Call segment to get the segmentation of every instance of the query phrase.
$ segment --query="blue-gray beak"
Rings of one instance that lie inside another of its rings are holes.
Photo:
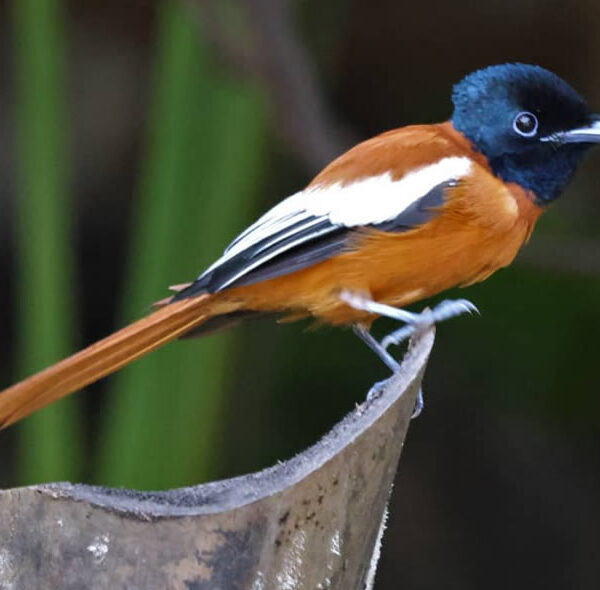
[[[591,119],[593,121],[589,125],[570,130],[557,133],[547,137],[541,138],[541,141],[547,142],[566,143],[600,143],[600,115],[594,115]]]

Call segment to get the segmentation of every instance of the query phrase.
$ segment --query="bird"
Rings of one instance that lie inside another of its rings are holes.
[[[486,67],[467,75],[453,87],[451,118],[441,123],[400,127],[363,141],[330,163],[302,190],[284,199],[242,232],[195,281],[172,287],[173,295],[158,302],[155,310],[145,317],[0,393],[0,427],[9,426],[35,411],[115,371],[175,338],[207,335],[251,317],[275,315],[286,321],[310,317],[323,324],[351,327],[392,371],[399,366],[388,349],[426,326],[476,309],[467,299],[447,300],[418,314],[403,308],[453,287],[475,284],[511,263],[530,236],[539,217],[562,192],[589,148],[600,141],[600,116],[592,112],[578,92],[559,76],[540,66],[521,63],[506,63]],[[383,315],[399,321],[402,325],[380,341],[371,334],[372,322]]]

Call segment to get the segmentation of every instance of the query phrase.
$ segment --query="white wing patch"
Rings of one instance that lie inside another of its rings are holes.
[[[280,241],[287,240],[282,250],[271,253],[262,260],[260,256],[244,270],[243,274],[292,247],[323,234],[322,224],[325,220],[331,224],[331,228],[364,226],[378,224],[396,218],[413,203],[426,195],[438,185],[467,176],[472,171],[473,161],[467,157],[446,157],[433,164],[424,166],[407,174],[398,180],[393,180],[390,173],[358,180],[349,184],[337,183],[330,185],[310,187],[289,197],[271,209],[243,232],[232,242],[221,257],[203,273],[202,277],[236,256],[254,247],[260,242],[266,240],[264,248],[271,247]],[[302,239],[297,242],[289,239],[302,232]],[[313,236],[307,230],[320,225]]]
[[[332,223],[349,227],[376,224],[395,218],[413,203],[439,185],[450,180],[456,180],[469,174],[473,163],[468,157],[447,157],[434,164],[425,166],[409,173],[395,182],[389,173],[364,179],[345,186],[339,183],[323,188],[315,187],[306,195],[307,209],[312,215],[326,215]]]

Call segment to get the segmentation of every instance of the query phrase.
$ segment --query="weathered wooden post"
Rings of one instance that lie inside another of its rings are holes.
[[[434,339],[433,328],[414,340],[401,366],[380,397],[359,406],[315,445],[288,461],[254,474],[192,487],[162,492],[141,492],[62,483],[39,485],[0,492],[0,590],[104,589],[185,590],[347,590],[372,588],[388,499],[416,397]]]

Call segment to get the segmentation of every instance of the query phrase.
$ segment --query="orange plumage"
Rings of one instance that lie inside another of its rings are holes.
[[[466,157],[472,162],[472,173],[445,191],[445,201],[430,221],[406,231],[390,232],[367,227],[356,230],[341,253],[302,269],[273,278],[173,302],[165,299],[157,311],[73,356],[0,393],[0,425],[6,426],[58,399],[116,370],[165,343],[199,327],[210,318],[241,311],[289,313],[293,318],[311,316],[322,322],[335,325],[358,323],[369,326],[375,315],[351,307],[339,299],[342,290],[367,294],[376,301],[396,306],[403,306],[438,293],[453,286],[470,284],[484,279],[496,270],[509,264],[530,234],[541,210],[534,202],[533,195],[517,186],[504,183],[491,173],[484,157],[474,152],[469,142],[448,123],[438,125],[409,127],[385,133],[358,145],[326,167],[309,186],[325,189],[338,183],[343,187],[359,180],[388,173],[392,181],[400,180],[409,172],[448,157]]]
[[[453,129],[450,122],[438,125],[407,127],[382,134],[355,147],[323,170],[311,184],[323,186],[341,181],[345,183],[389,171],[397,180],[409,171],[446,157],[467,156],[475,163],[474,172],[457,186],[446,191],[446,201],[440,214],[424,225],[401,233],[393,233],[370,230],[359,232],[347,252],[295,273],[247,286],[230,289],[224,297],[234,305],[239,302],[240,308],[262,311],[292,312],[295,317],[310,315],[325,323],[337,325],[359,322],[370,324],[375,316],[349,307],[340,300],[339,294],[342,289],[371,295],[375,301],[397,306],[407,305],[458,285],[466,285],[481,281],[497,270],[510,264],[523,244],[527,241],[542,210],[534,202],[533,196],[516,185],[507,185],[491,173],[483,158],[473,152],[468,142]]]

